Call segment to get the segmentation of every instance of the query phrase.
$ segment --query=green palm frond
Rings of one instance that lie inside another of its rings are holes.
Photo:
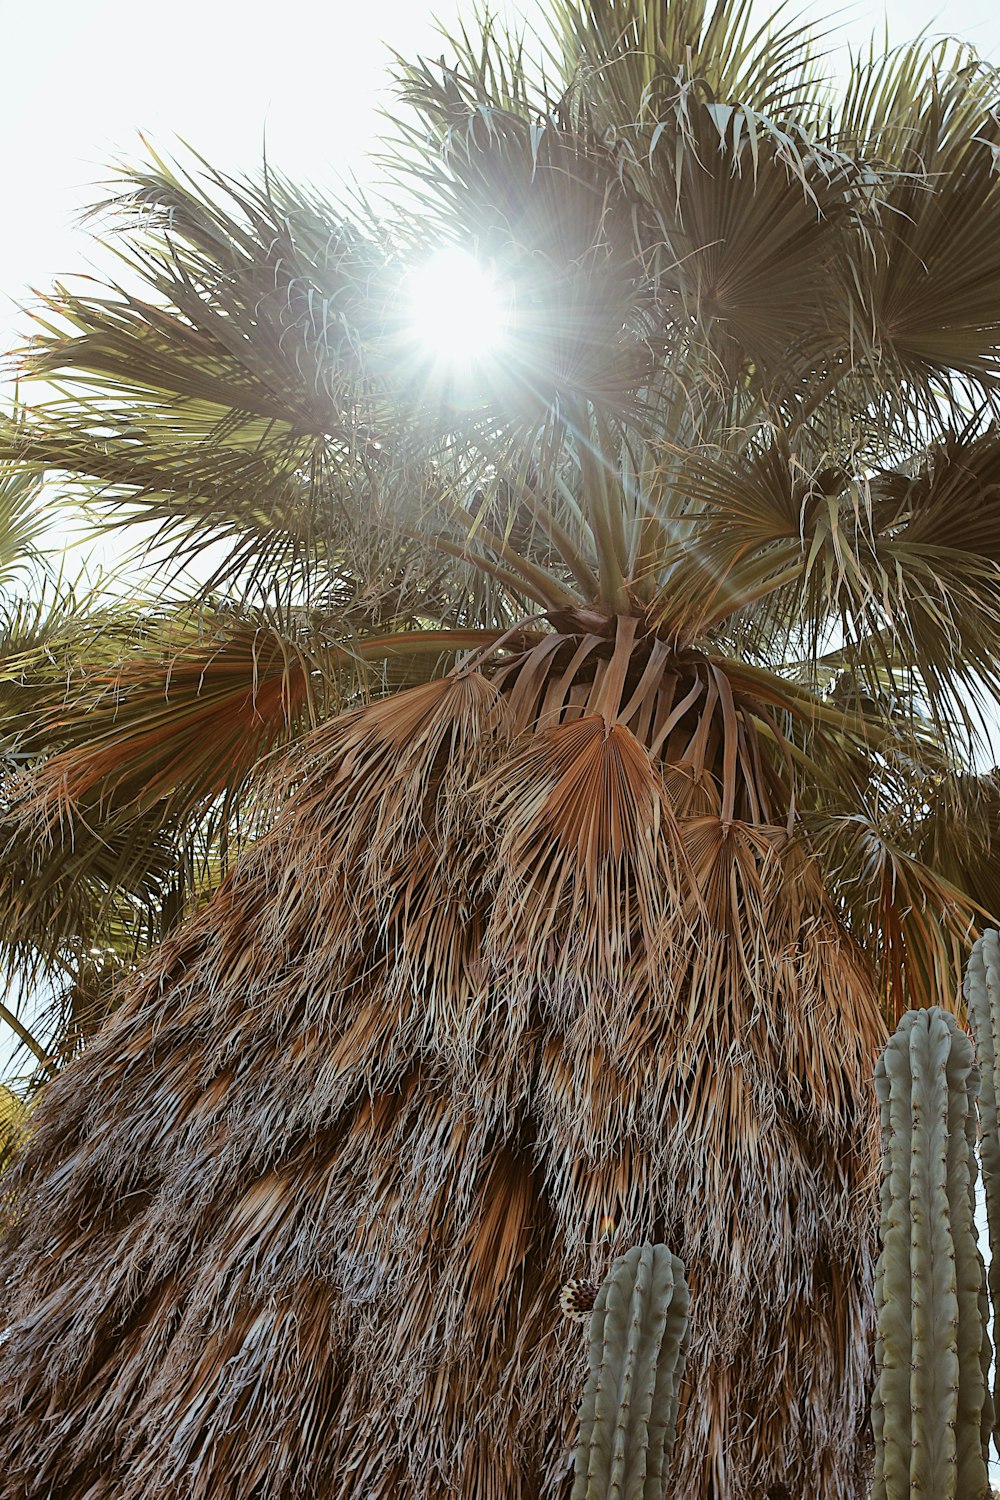
[[[45,525],[44,513],[40,501],[41,484],[38,475],[15,460],[0,460],[0,610],[12,609],[17,594],[35,581],[42,564],[39,542]],[[24,423],[24,415],[16,413],[10,420],[15,430]]]
[[[745,35],[749,11],[721,7],[705,32],[710,56],[731,20],[734,55],[712,82],[701,75],[691,37],[700,36],[704,7],[664,11],[678,36],[661,38],[655,11],[620,39],[613,6],[585,14],[565,7],[564,24],[582,50],[558,86],[534,82],[511,40],[488,31],[480,49],[463,35],[455,66],[424,63],[403,70],[402,99],[416,110],[417,123],[395,122],[408,148],[394,171],[443,235],[473,241],[517,288],[513,368],[505,371],[513,388],[499,392],[508,421],[527,391],[548,409],[579,394],[622,417],[640,401],[647,425],[663,414],[662,383],[681,385],[693,410],[728,411],[734,401],[775,400],[775,381],[787,392],[823,363],[834,369],[863,322],[855,291],[875,174],[798,122],[786,98],[780,118],[764,112],[771,100],[750,88],[740,70],[754,48]],[[804,58],[805,32],[788,33],[788,70]],[[427,153],[427,138],[441,144],[436,159]],[[742,81],[750,94],[731,94]],[[803,98],[813,86],[803,74]]]
[[[21,1096],[8,1086],[0,1083],[0,1176],[13,1159],[26,1140],[28,1132],[29,1107]],[[3,1204],[5,1193],[0,1192],[0,1208]]]
[[[995,76],[973,58],[959,58],[951,71],[933,81],[912,103],[909,120],[894,120],[880,136],[875,148],[891,156],[896,181],[883,210],[885,238],[871,293],[873,323],[885,353],[917,387],[929,390],[965,378],[991,391],[997,372],[995,349],[1000,321],[1000,252],[996,235],[1000,220],[1000,188],[996,168],[1000,133],[995,114],[998,94]]]
[[[941,873],[955,887],[970,894],[981,908],[992,915],[1000,911],[1000,780],[995,770],[987,774],[942,778],[929,788],[916,829],[914,851],[924,865]]]
[[[748,0],[710,5],[703,0],[687,0],[667,6],[638,6],[626,0],[558,0],[550,7],[554,36],[551,59],[570,76],[578,75],[616,125],[636,122],[676,93],[678,82],[700,80],[720,102],[739,101],[765,116],[788,118],[814,113],[817,96],[822,97],[814,28],[801,23],[784,6],[761,22]]]

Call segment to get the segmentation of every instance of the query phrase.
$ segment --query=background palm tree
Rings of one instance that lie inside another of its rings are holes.
[[[42,838],[18,806],[20,790],[35,768],[67,743],[62,721],[72,694],[86,678],[89,692],[102,668],[117,681],[122,657],[157,628],[152,609],[103,599],[95,586],[66,579],[64,558],[54,554],[40,476],[13,461],[0,464],[0,835],[4,848],[3,915],[0,960],[4,997],[0,1004],[0,1041],[21,1044],[13,1060],[24,1084],[33,1066],[39,1069],[36,1083],[50,1076],[102,1019],[114,974],[130,967],[141,947],[162,934],[171,912],[170,894],[178,882],[178,848],[162,834],[161,819],[130,816],[127,836],[77,801],[60,808],[57,836]],[[52,998],[48,1015],[37,1001],[45,993]],[[23,411],[14,418],[14,437],[25,419]],[[56,1027],[52,1053],[47,1034]]]
[[[41,724],[45,704],[60,697],[79,657],[108,624],[108,614],[90,610],[88,594],[67,584],[44,547],[47,516],[38,476],[15,463],[0,463],[0,816],[5,863],[5,915],[0,955],[5,994],[0,1002],[0,1039],[20,1044],[25,1061],[47,1077],[58,1063],[19,1011],[18,1002],[60,974],[69,994],[75,974],[95,943],[111,955],[111,914],[130,884],[128,870],[95,838],[74,853],[68,841],[42,855],[19,819],[11,814],[10,790],[20,785],[27,767],[39,761],[52,746]],[[62,917],[46,936],[46,926],[61,905]],[[7,1108],[0,1115],[0,1132],[13,1117]],[[24,892],[36,883],[32,913]],[[101,869],[111,882],[100,881]]]
[[[748,6],[556,0],[544,64],[492,29],[452,39],[450,63],[404,65],[387,208],[334,205],[275,176],[235,182],[201,163],[186,177],[154,158],[106,204],[125,263],[121,286],[57,290],[27,367],[60,387],[8,433],[7,453],[26,470],[68,474],[105,525],[153,525],[161,566],[200,557],[210,578],[201,598],[111,613],[63,676],[28,665],[16,678],[19,768],[3,793],[12,871],[0,888],[17,950],[55,963],[76,938],[74,857],[139,947],[108,1024],[34,1110],[2,1242],[9,1324],[0,1362],[11,1496],[557,1495],[564,1486],[583,1349],[555,1312],[562,1279],[602,1271],[617,1247],[655,1234],[687,1260],[694,1332],[672,1490],[680,1497],[854,1496],[864,1488],[873,1228],[871,1070],[887,1016],[956,993],[959,956],[981,911],[997,912],[997,783],[975,772],[974,734],[997,694],[1000,256],[999,96],[992,73],[959,45],[871,56],[834,98],[801,29],[753,30]],[[460,372],[430,361],[407,314],[407,277],[440,245],[470,247],[508,297],[508,342]]]

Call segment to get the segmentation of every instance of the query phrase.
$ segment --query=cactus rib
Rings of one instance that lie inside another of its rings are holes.
[[[991,1257],[989,1271],[989,1291],[994,1311],[993,1340],[995,1346],[1000,1332],[997,1313],[1000,1308],[1000,1125],[998,1121],[998,1096],[1000,1092],[1000,934],[991,929],[984,932],[974,945],[965,973],[964,992],[982,1076],[979,1104],[981,1126],[980,1155],[986,1200],[987,1220]],[[998,1368],[993,1391],[993,1422],[1000,1416],[1000,1372]],[[1000,1433],[994,1428],[995,1438],[1000,1449]],[[984,1316],[988,1315],[988,1304],[984,1296]]]
[[[877,1448],[873,1500],[979,1500],[988,1491],[984,1434],[989,1398],[984,1381],[990,1349],[982,1314],[984,1275],[974,1224],[976,1101],[980,1082],[971,1043],[949,1014],[936,1007],[904,1015],[878,1063],[875,1083],[884,1135],[880,1233],[882,1248],[877,1270],[877,1379],[872,1416]]]

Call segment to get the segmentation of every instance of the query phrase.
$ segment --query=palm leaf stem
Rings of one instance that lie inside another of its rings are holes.
[[[604,478],[604,493],[607,498],[608,519],[616,557],[620,559],[623,576],[627,575],[629,549],[625,533],[625,512],[622,503],[609,491],[608,476],[613,474],[617,482],[621,483],[616,457],[620,447],[614,440],[606,417],[596,405],[592,410],[597,439],[596,455],[603,468]],[[627,499],[627,495],[623,493],[620,498]]]
[[[599,444],[594,444],[589,409],[586,403],[574,403],[571,425],[575,438],[582,479],[582,489],[597,551],[599,582],[602,599],[614,613],[623,614],[629,610],[629,596],[624,573],[624,545],[619,546],[614,521],[615,509],[608,492],[606,459]]]
[[[658,592],[663,565],[671,550],[667,529],[661,517],[669,512],[663,504],[665,486],[662,462],[654,458],[651,468],[645,455],[642,464],[637,464],[637,472],[644,477],[637,481],[637,494],[642,497],[637,519],[636,538],[629,557],[630,586],[634,594],[648,606],[652,604]],[[657,495],[662,503],[655,503]]]
[[[824,702],[808,689],[787,678],[782,678],[745,660],[735,661],[721,655],[708,654],[707,661],[727,671],[734,683],[742,679],[749,683],[760,700],[782,710],[792,712],[801,719],[821,724],[864,740],[875,750],[893,739],[893,731],[890,726],[848,709]]]
[[[468,649],[488,649],[513,633],[509,630],[489,629],[443,629],[406,631],[373,638],[357,643],[350,648],[350,653],[364,661],[379,660],[388,655],[401,653],[424,654],[436,648],[443,653]],[[515,628],[519,636],[526,637],[532,634],[519,625]]]
[[[738,609],[744,609],[791,583],[795,582],[802,576],[802,561],[800,560],[778,573],[773,572],[774,563],[772,558],[763,558],[755,573],[763,571],[768,575],[756,586],[739,588],[737,605]],[[698,619],[699,630],[708,630],[733,614],[733,600],[730,596],[722,600],[714,613],[709,611]]]
[[[833,394],[846,376],[853,372],[853,361],[846,360],[840,365],[835,367],[826,378],[810,389],[808,397],[802,400],[794,416],[789,419],[786,425],[788,439],[794,438],[806,426],[822,404]]]
[[[579,604],[579,597],[565,588],[540,569],[531,568],[531,573],[539,574],[544,582],[538,585],[528,581],[524,573],[503,567],[470,550],[469,546],[451,542],[439,535],[429,536],[417,527],[404,528],[403,534],[413,539],[426,541],[436,550],[467,562],[509,588],[517,595],[525,596],[533,600],[545,610]]]
[[[529,484],[522,484],[520,492],[525,503],[549,541],[566,563],[587,599],[595,598],[599,592],[599,582],[590,565],[569,534],[556,519],[551,510]]]
[[[587,528],[589,525],[576,497],[564,478],[559,474],[554,474],[553,478],[555,486],[561,498],[582,529]]]
[[[451,501],[448,506],[452,517],[461,521],[470,539],[477,535],[507,565],[510,571],[542,590],[561,587],[546,570],[524,558],[502,537],[461,504]],[[568,591],[563,591],[567,602],[573,597]],[[435,535],[429,538],[436,547],[438,539]]]
[[[32,1053],[43,1068],[53,1076],[57,1070],[56,1065],[28,1028],[20,1021],[16,1014],[0,1000],[0,1019],[10,1028],[18,1038]]]

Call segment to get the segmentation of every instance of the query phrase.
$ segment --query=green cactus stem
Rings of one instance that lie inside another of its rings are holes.
[[[1000,1156],[1000,1128],[998,1124],[998,1094],[1000,1090],[1000,934],[993,929],[985,931],[975,944],[965,973],[964,992],[982,1075],[979,1103],[980,1121],[980,1155],[985,1193],[990,1250],[989,1291],[993,1306],[993,1341],[995,1347],[1000,1331]],[[995,1374],[993,1397],[994,1436],[1000,1449],[1000,1434],[996,1427],[1000,1405],[1000,1374]]]
[[[688,1346],[689,1295],[682,1262],[663,1245],[644,1244],[616,1259],[598,1292],[590,1322],[589,1371],[580,1410],[580,1431],[575,1452],[572,1500],[663,1500],[670,1452],[675,1438],[679,1390]]]
[[[983,1303],[985,1275],[974,1223],[975,1153],[979,1075],[971,1042],[949,1014],[936,1007],[905,1014],[878,1062],[875,1083],[882,1123],[881,1248],[876,1277],[878,1373],[872,1411],[877,1456],[872,1500],[980,1500],[988,1493],[986,1441],[992,1421],[992,1403],[987,1389],[989,1346]]]

